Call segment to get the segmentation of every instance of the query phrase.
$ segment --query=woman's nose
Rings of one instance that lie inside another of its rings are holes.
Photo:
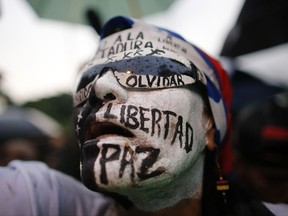
[[[121,103],[127,101],[128,95],[126,91],[118,82],[114,74],[111,70],[106,71],[101,77],[99,77],[93,87],[92,87],[95,93],[95,96],[99,99],[105,102],[111,101],[115,101],[117,103]]]

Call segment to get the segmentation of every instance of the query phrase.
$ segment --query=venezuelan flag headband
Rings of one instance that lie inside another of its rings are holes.
[[[115,17],[106,23],[102,31],[98,49],[94,58],[83,70],[80,82],[74,95],[74,107],[81,105],[88,99],[90,90],[93,85],[105,70],[112,68],[115,76],[120,84],[124,87],[129,88],[139,88],[158,89],[175,87],[194,83],[199,81],[206,86],[208,97],[214,120],[216,129],[215,143],[220,144],[225,136],[227,128],[227,108],[221,96],[221,82],[217,68],[214,64],[213,59],[178,35],[173,32],[146,24],[139,21],[124,17]],[[161,57],[161,65],[166,58],[180,63],[175,70],[175,74],[165,75],[165,78],[156,80],[155,75],[161,78],[161,71],[157,70],[153,70],[153,65],[151,65],[151,57],[156,57],[155,66]],[[151,67],[148,69],[142,68],[137,68],[137,63],[131,64],[131,59],[138,59],[143,61],[150,57],[149,63]],[[134,79],[136,75],[141,80],[141,84],[135,84]]]

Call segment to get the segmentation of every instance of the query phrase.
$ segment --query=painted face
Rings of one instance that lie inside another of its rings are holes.
[[[180,64],[170,61],[167,67],[167,61],[152,69],[138,73],[136,68],[132,69],[126,66],[126,70],[106,66],[104,71],[94,70],[83,75],[78,90],[89,86],[89,96],[80,101],[76,108],[75,122],[81,150],[81,172],[84,185],[93,190],[107,190],[125,195],[139,207],[145,206],[149,210],[167,206],[182,199],[200,194],[202,181],[204,150],[209,119],[204,114],[204,102],[196,87],[192,84],[196,79],[188,73],[188,68]],[[144,65],[136,65],[143,69]],[[162,200],[164,195],[167,201]],[[161,204],[157,202],[162,199]]]

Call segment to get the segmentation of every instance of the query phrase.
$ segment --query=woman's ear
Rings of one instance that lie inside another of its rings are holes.
[[[206,129],[206,142],[205,144],[208,150],[212,151],[213,150],[216,148],[216,145],[214,140],[215,130],[213,126],[213,122],[212,118],[210,118],[207,120]]]

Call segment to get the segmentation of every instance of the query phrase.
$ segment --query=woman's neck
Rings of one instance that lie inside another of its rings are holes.
[[[188,169],[184,171],[179,175],[175,175],[170,178],[165,179],[165,181],[159,181],[157,185],[157,183],[151,184],[144,187],[135,187],[128,190],[122,191],[122,194],[126,195],[131,202],[138,208],[146,212],[159,212],[165,209],[170,209],[170,207],[175,207],[179,205],[185,205],[187,199],[192,203],[197,202],[194,200],[199,200],[202,196],[203,171],[204,161],[204,155],[200,155],[196,162]]]
[[[181,216],[201,216],[202,214],[202,210],[201,206],[202,206],[201,198],[194,199],[190,198],[192,199],[186,199],[181,201],[175,205],[174,206],[162,209],[155,212],[146,212],[133,208],[128,211],[128,215],[135,216],[133,215],[142,216],[176,216],[174,215]]]

